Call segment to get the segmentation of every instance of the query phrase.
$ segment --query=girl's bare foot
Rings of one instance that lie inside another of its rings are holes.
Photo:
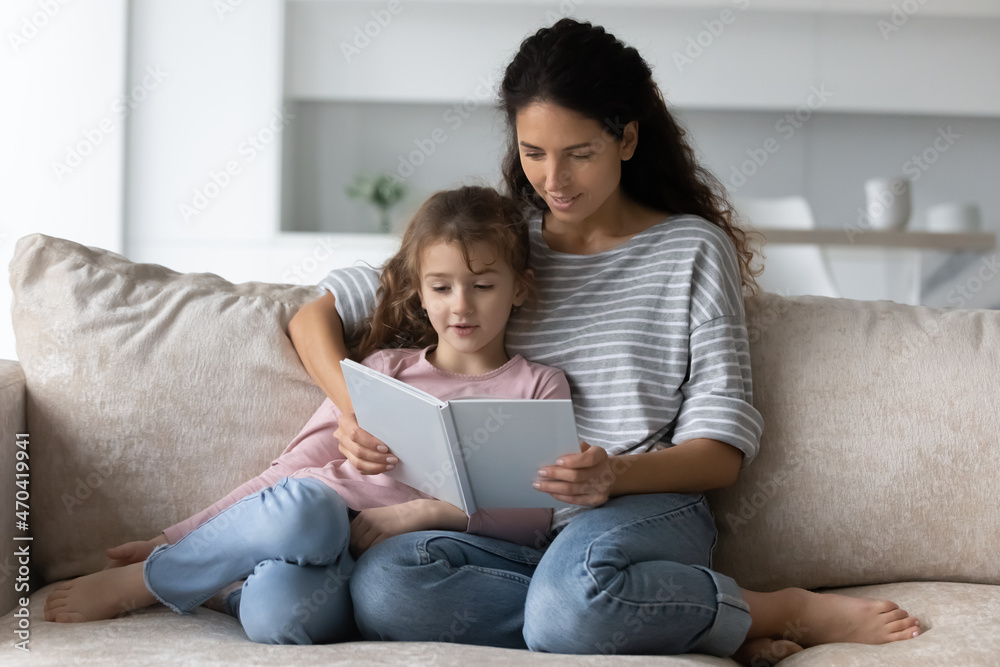
[[[165,544],[167,540],[165,536],[161,534],[156,538],[150,540],[129,542],[106,550],[106,555],[112,561],[104,568],[106,569],[124,566],[130,564],[144,561],[156,547],[161,544]]]
[[[742,665],[750,667],[763,667],[777,664],[781,660],[803,650],[802,646],[791,641],[783,639],[777,640],[763,637],[747,640],[731,657]]]
[[[870,644],[880,644],[913,638],[919,634],[919,621],[891,601],[849,597],[844,595],[815,593],[798,588],[790,588],[771,593],[742,592],[751,609],[752,624],[747,640],[760,638],[783,639],[808,647],[827,643],[846,642]]]
[[[154,604],[158,601],[146,587],[143,577],[143,562],[101,571],[58,584],[48,596],[44,608],[44,617],[46,621],[65,623],[86,622],[113,618],[123,613]]]

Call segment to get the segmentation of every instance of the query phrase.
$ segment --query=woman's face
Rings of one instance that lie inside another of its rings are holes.
[[[524,108],[516,117],[516,130],[522,168],[534,189],[546,202],[557,220],[568,223],[581,222],[598,212],[618,190],[621,177],[621,162],[633,156],[637,140],[637,124],[634,120],[625,126],[622,140],[617,139],[598,122],[567,108],[541,101]]]

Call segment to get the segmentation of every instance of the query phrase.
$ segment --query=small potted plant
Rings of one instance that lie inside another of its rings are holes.
[[[391,174],[384,173],[374,177],[357,175],[352,183],[347,186],[346,192],[349,197],[359,199],[375,206],[378,211],[380,232],[387,233],[391,232],[391,220],[389,214],[390,209],[401,200],[405,193],[405,188],[398,178]]]

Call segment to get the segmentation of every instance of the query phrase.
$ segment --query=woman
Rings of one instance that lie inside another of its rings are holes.
[[[752,661],[779,659],[812,645],[840,641],[882,643],[916,636],[919,622],[893,603],[788,589],[766,594],[743,590],[731,579],[709,569],[716,531],[702,491],[731,485],[757,452],[762,423],[752,401],[742,289],[753,290],[752,255],[719,183],[697,163],[640,54],[597,27],[566,18],[526,39],[505,72],[500,99],[511,132],[503,169],[507,188],[531,210],[532,261],[540,295],[536,312],[511,319],[507,350],[564,370],[571,384],[583,449],[540,470],[536,487],[578,507],[557,511],[552,530],[531,549],[480,536],[441,531],[412,533],[380,543],[361,558],[351,586],[358,623],[366,637],[399,640],[439,640],[569,653],[706,653]],[[348,353],[343,340],[375,302],[374,277],[363,269],[335,270],[325,282],[332,292],[302,310],[290,324],[292,339],[310,373],[345,414],[338,432],[342,452],[363,473],[383,472],[389,449],[356,426],[336,362]]]

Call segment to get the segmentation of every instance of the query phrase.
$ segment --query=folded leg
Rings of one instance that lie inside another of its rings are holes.
[[[192,531],[174,544],[158,546],[144,563],[145,586],[162,602],[179,613],[190,611],[232,582],[246,578],[264,561],[279,560],[298,565],[330,566],[350,557],[347,551],[350,532],[346,505],[337,493],[317,480],[285,478],[273,486],[246,497]]]

